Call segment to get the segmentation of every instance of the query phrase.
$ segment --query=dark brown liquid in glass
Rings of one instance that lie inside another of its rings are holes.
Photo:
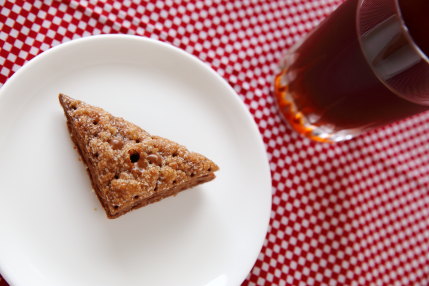
[[[335,130],[348,129],[354,129],[367,130],[426,110],[429,107],[416,104],[400,97],[393,93],[379,80],[371,69],[360,47],[356,26],[356,8],[359,0],[348,0],[329,16],[318,28],[295,52],[296,59],[288,70],[297,76],[290,82],[288,88],[299,110],[305,115],[312,114],[314,119],[312,123],[319,126],[324,125],[334,126]],[[412,37],[421,50],[429,56],[429,41],[428,28],[429,0],[400,0],[401,12]]]

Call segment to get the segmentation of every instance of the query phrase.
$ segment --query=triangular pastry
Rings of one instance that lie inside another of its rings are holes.
[[[115,117],[102,109],[71,98],[60,93],[59,99],[67,119],[67,124],[73,141],[86,165],[95,191],[109,218],[115,218],[132,210],[160,200],[192,187],[209,181],[215,178],[214,172],[219,169],[217,165],[203,155],[190,151],[183,146],[162,137],[154,136],[137,126],[121,118]]]

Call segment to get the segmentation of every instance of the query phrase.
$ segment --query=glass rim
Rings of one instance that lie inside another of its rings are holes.
[[[421,49],[412,36],[408,27],[404,19],[399,0],[358,0],[356,8],[356,30],[360,47],[364,55],[367,62],[375,75],[390,91],[407,100],[417,104],[429,106],[429,82],[427,76],[429,73],[429,56]],[[377,62],[373,62],[382,52],[382,47],[391,45],[395,41],[400,41],[401,46],[395,49],[401,52],[405,60],[398,62],[399,52],[392,53],[387,57],[383,58]],[[383,35],[383,31],[387,31],[387,37],[381,37],[378,43],[374,42],[373,39],[378,36],[372,33],[378,33]],[[412,76],[412,73],[419,74],[419,77]],[[371,47],[377,47],[375,50]]]
[[[399,19],[401,24],[400,27],[403,35],[406,39],[409,44],[413,49],[420,57],[423,60],[429,65],[429,55],[426,55],[426,54],[419,46],[415,41],[411,35],[408,27],[403,17],[403,14],[400,7],[399,0],[383,0],[386,1],[393,1],[394,5],[395,12]],[[361,10],[364,2],[369,1],[367,0],[358,0],[358,4],[356,16],[356,27],[358,31],[358,34],[363,35],[359,22]]]
[[[393,0],[395,4],[395,8],[398,16],[401,23],[401,29],[403,32],[403,34],[414,50],[419,54],[421,58],[425,60],[428,65],[429,63],[429,56],[424,53],[423,51],[415,41],[413,37],[412,37],[408,27],[404,19],[401,8],[399,2],[399,0]],[[367,0],[361,0],[362,2]]]

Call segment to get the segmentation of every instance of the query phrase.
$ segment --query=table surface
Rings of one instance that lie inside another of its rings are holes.
[[[254,117],[264,141],[271,167],[273,200],[270,224],[264,245],[254,266],[243,285],[429,285],[429,113],[424,113],[377,130],[353,140],[337,144],[314,143],[298,135],[283,123],[273,100],[272,83],[275,70],[285,51],[301,37],[310,31],[340,4],[342,0],[230,1],[161,1],[148,3],[137,1],[16,1],[0,0],[0,85],[4,84],[11,75],[33,57],[50,48],[66,41],[95,34],[116,33],[141,35],[170,43],[198,57],[212,67],[235,89]],[[8,285],[0,275],[0,286]]]

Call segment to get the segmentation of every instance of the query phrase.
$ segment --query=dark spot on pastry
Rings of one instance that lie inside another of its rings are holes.
[[[136,195],[132,198],[135,200],[139,199],[140,198],[139,195]]]
[[[130,160],[133,164],[134,163],[138,162],[140,158],[140,154],[134,151],[134,152],[130,154]]]
[[[114,205],[113,207],[116,211],[119,207],[118,205]]]
[[[93,121],[93,125],[97,125],[99,123],[98,119],[96,119]]]

